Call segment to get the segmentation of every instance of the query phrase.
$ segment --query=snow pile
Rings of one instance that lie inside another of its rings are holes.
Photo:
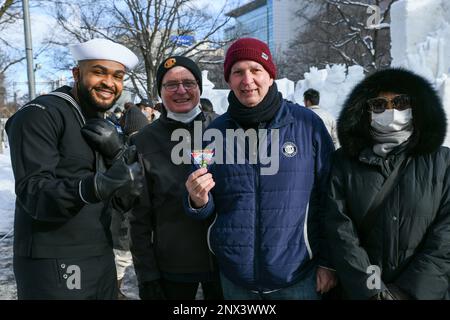
[[[392,43],[391,54],[393,59],[392,66],[400,66],[412,69],[417,72],[426,77],[433,82],[444,74],[450,72],[450,43],[447,41],[450,37],[450,3],[446,0],[402,0],[393,4],[391,10],[391,37]]]
[[[228,97],[229,90],[221,89],[214,89],[214,85],[208,78],[208,70],[204,70],[202,73],[202,93],[201,97],[206,98],[210,100],[213,106],[214,110],[217,114],[222,114],[227,111],[228,103],[227,97]]]
[[[309,72],[304,74],[305,79],[297,82],[294,94],[294,101],[303,106],[303,93],[308,89],[312,88],[320,92],[320,106],[325,109],[333,115],[337,117],[347,96],[356,84],[364,78],[364,71],[362,67],[358,65],[351,66],[346,69],[345,65],[338,64],[330,66],[327,65],[325,69],[320,70],[315,67],[311,67]]]
[[[391,39],[392,43],[391,52],[393,60],[391,66],[405,67],[427,78],[436,87],[442,98],[447,117],[450,121],[450,44],[447,39],[450,39],[450,2],[446,0],[400,0],[392,5],[391,12]],[[450,146],[450,136],[448,133],[443,145]]]
[[[292,81],[286,78],[282,78],[275,81],[277,85],[278,91],[282,93],[283,98],[288,99],[286,100],[294,101],[295,85],[294,81]]]
[[[0,239],[2,235],[4,235],[10,231],[13,226],[14,214],[15,202],[14,183],[14,179],[11,166],[11,161],[9,153],[9,148],[5,148],[4,153],[0,153]]]

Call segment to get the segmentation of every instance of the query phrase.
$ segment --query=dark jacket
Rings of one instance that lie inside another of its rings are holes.
[[[262,145],[264,152],[271,149],[268,145],[275,144],[271,135],[279,131],[279,145],[275,161],[279,162],[278,171],[268,174],[261,173],[264,166],[259,159],[257,163],[249,162],[249,150],[256,146],[245,148],[245,164],[238,164],[235,151],[233,164],[212,164],[208,170],[213,176],[215,183],[208,203],[203,209],[195,210],[186,206],[188,215],[198,219],[216,215],[216,219],[210,229],[209,236],[210,247],[217,257],[221,272],[237,285],[251,290],[266,291],[287,287],[301,280],[315,265],[313,258],[319,255],[320,249],[319,219],[320,197],[323,192],[329,168],[329,158],[334,149],[331,139],[323,123],[315,113],[283,99],[280,109],[267,126],[267,144]],[[209,128],[219,129],[223,136],[223,149],[228,156],[226,130],[241,128],[227,112],[214,121]]]
[[[440,100],[430,84],[420,77],[407,71],[390,69],[376,73],[357,85],[345,103],[338,121],[338,132],[342,147],[334,156],[327,205],[327,233],[331,247],[332,259],[345,292],[350,299],[367,299],[384,289],[386,284],[393,284],[415,299],[442,299],[449,288],[450,260],[450,149],[441,146],[446,132],[445,115]],[[373,153],[369,129],[370,125],[366,103],[367,99],[375,97],[381,91],[410,94],[412,98],[414,132],[409,141],[395,149],[384,159]],[[378,209],[375,223],[369,232],[361,234],[361,224],[370,204],[398,161],[403,155],[412,158],[400,178]],[[381,288],[368,289],[367,281],[373,273],[367,268],[372,265],[378,266],[381,271]]]
[[[130,219],[131,231],[131,250],[138,279],[140,284],[160,278],[162,273],[181,274],[207,273],[213,271],[212,261],[206,242],[206,233],[209,225],[208,221],[197,221],[186,216],[183,207],[183,196],[185,192],[185,182],[191,170],[190,159],[190,154],[187,155],[188,164],[176,164],[172,162],[171,155],[176,145],[180,145],[178,136],[175,141],[171,141],[172,132],[178,129],[185,130],[182,138],[189,148],[193,142],[189,136],[194,137],[194,123],[186,124],[166,118],[165,108],[160,118],[144,128],[131,139],[136,146],[144,167],[146,181],[144,190],[138,204],[134,208]],[[204,114],[200,114],[195,120],[203,124],[203,128],[209,123],[205,122]]]
[[[112,253],[109,227],[110,219],[108,214],[104,213],[104,203],[86,204],[79,195],[80,180],[93,175],[97,167],[97,159],[94,152],[85,141],[80,132],[85,120],[81,108],[73,105],[59,97],[51,95],[42,95],[24,106],[9,119],[6,126],[10,144],[12,166],[15,178],[16,203],[14,229],[14,255],[38,258],[65,257],[86,257]],[[63,87],[55,91],[69,95],[70,87]]]

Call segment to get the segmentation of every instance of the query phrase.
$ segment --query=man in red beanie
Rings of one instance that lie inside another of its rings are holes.
[[[312,112],[283,99],[275,84],[276,70],[269,47],[262,41],[251,38],[242,38],[233,43],[227,51],[224,64],[224,76],[231,90],[228,98],[229,106],[227,112],[215,120],[209,128],[221,132],[222,138],[214,140],[215,156],[214,163],[207,168],[201,168],[193,172],[185,183],[190,196],[185,198],[185,207],[187,214],[196,219],[204,219],[216,213],[216,218],[208,233],[210,249],[215,253],[219,266],[225,299],[318,299],[336,284],[334,272],[328,269],[325,238],[321,231],[321,200],[329,170],[329,158],[334,149],[332,141],[322,121]],[[235,140],[245,129],[245,147],[239,155],[239,146],[234,146]],[[267,172],[267,156],[277,164],[274,172]],[[226,164],[218,158],[220,154],[227,154]],[[235,132],[231,139],[229,132]]]

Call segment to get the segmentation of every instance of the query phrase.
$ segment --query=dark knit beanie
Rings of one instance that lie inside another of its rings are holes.
[[[128,136],[135,132],[139,131],[141,129],[148,124],[149,124],[149,120],[147,118],[141,111],[138,107],[134,106],[131,106],[127,111],[125,115],[124,133]]]
[[[224,64],[224,76],[226,81],[228,82],[229,77],[232,67],[236,62],[244,60],[251,60],[257,62],[263,66],[266,71],[270,74],[271,78],[276,79],[276,66],[274,65],[271,53],[267,44],[257,39],[253,38],[241,38],[234,42],[229,48],[226,53]]]
[[[157,72],[156,77],[158,92],[159,96],[161,96],[161,92],[162,82],[165,74],[171,69],[177,66],[182,66],[189,70],[194,76],[198,83],[201,94],[202,92],[202,75],[200,70],[196,63],[192,60],[186,57],[180,56],[171,56],[163,61],[158,68]]]
[[[140,106],[147,107],[153,108],[153,106],[151,102],[147,99],[142,99],[139,103],[135,104],[140,107],[142,107]]]

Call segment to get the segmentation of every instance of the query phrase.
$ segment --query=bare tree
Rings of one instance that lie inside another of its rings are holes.
[[[51,43],[62,46],[64,53],[68,43],[72,41],[83,41],[97,37],[106,38],[123,44],[140,56],[140,65],[129,75],[135,91],[140,96],[155,97],[157,93],[155,82],[157,68],[164,58],[173,54],[188,56],[196,60],[203,58],[221,48],[225,43],[220,40],[218,34],[219,30],[227,23],[229,18],[224,16],[223,13],[227,4],[223,6],[221,11],[213,16],[205,10],[196,7],[193,0],[133,0],[83,1],[75,3],[67,1],[59,1],[56,5],[55,15],[58,23],[66,35],[58,40],[52,40]],[[187,40],[185,44],[179,44],[183,40]]]
[[[306,22],[305,26],[299,33],[286,52],[282,60],[278,62],[281,73],[291,79],[299,79],[312,66],[323,67],[328,64],[342,63],[348,66],[358,64],[368,71],[389,66],[391,61],[390,50],[390,7],[396,0],[361,0],[357,1],[343,0],[318,0],[302,6],[297,13],[302,20]],[[304,14],[310,6],[315,6],[316,12],[312,17]]]
[[[18,13],[15,9],[19,1],[17,0],[3,0],[0,4],[0,26],[4,25],[5,24],[12,23],[17,19],[19,18]]]
[[[4,74],[11,66],[25,59],[23,55],[17,54],[19,50],[2,35],[6,30],[9,27],[14,23],[21,18],[20,5],[20,0],[5,0],[0,3],[0,74]]]

